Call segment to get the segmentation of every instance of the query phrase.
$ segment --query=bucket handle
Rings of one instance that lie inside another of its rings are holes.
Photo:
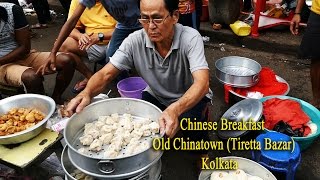
[[[259,79],[259,74],[256,74],[252,76],[252,79],[255,84]]]
[[[107,160],[102,160],[97,163],[98,167],[99,170],[103,173],[109,174],[115,171],[115,163],[113,161]]]

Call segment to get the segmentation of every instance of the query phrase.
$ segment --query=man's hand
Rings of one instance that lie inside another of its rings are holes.
[[[55,66],[56,58],[56,54],[54,53],[50,53],[49,57],[47,58],[45,63],[41,66],[40,67],[37,71],[36,74],[41,75],[45,75],[47,69],[48,70],[56,71],[56,64]]]
[[[160,130],[161,134],[164,130],[166,134],[166,135],[171,138],[178,132],[179,128],[179,123],[178,116],[179,116],[175,110],[169,106],[168,108],[164,110],[159,119]]]
[[[301,20],[300,14],[295,14],[292,19],[290,23],[290,30],[293,35],[297,35],[299,31],[299,24]]]
[[[81,93],[78,95],[69,102],[66,109],[66,115],[69,117],[76,112],[77,113],[81,112],[86,105],[90,104],[91,99],[89,95],[86,93]]]
[[[96,34],[92,33],[88,35],[86,34],[81,35],[80,39],[79,40],[79,49],[82,50],[90,48],[91,46],[99,42],[98,34]]]

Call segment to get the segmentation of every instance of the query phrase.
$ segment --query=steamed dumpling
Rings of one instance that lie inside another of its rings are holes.
[[[229,175],[228,174],[228,173],[224,171],[215,171],[211,174],[210,179],[211,180],[222,180]]]
[[[114,158],[118,156],[119,152],[114,149],[110,148],[108,150],[104,152],[104,158]]]
[[[149,136],[153,133],[151,133],[151,129],[148,123],[147,125],[143,125],[141,128],[142,133],[143,132],[142,136],[146,136],[144,137]]]
[[[106,125],[102,126],[100,130],[101,134],[112,133],[113,131],[113,126],[111,125]]]
[[[91,129],[90,129],[83,134],[87,135],[91,135],[95,140],[99,135],[100,133],[97,129],[93,128]]]
[[[111,133],[107,133],[102,135],[98,138],[103,142],[104,146],[106,144],[110,144],[113,137],[113,134]]]
[[[95,139],[92,143],[89,148],[89,150],[97,152],[101,150],[102,149],[102,145],[103,145],[102,141],[98,139]]]
[[[160,127],[159,124],[157,122],[153,122],[149,124],[150,129],[152,134],[160,133],[159,132]]]
[[[94,138],[90,135],[85,135],[79,138],[81,144],[84,145],[89,145],[93,142]]]
[[[231,177],[237,180],[248,180],[248,176],[247,175],[243,170],[239,169],[238,169],[234,171],[230,171],[229,174]]]

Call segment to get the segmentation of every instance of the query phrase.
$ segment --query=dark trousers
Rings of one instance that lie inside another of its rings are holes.
[[[205,97],[192,108],[189,110],[185,112],[179,117],[179,121],[183,118],[189,118],[193,122],[194,122],[195,118],[197,122],[201,121],[202,122],[206,122],[208,119],[208,105],[210,101],[210,99],[206,97]],[[190,137],[189,138],[190,140],[195,141],[199,141],[203,140],[205,141],[209,140],[207,131],[192,131],[184,130],[182,131],[184,138]],[[154,97],[149,93],[145,91],[143,91],[142,95],[142,99],[151,103],[155,105],[163,111],[167,108],[166,106],[162,104]],[[185,124],[182,126],[187,127]]]
[[[110,40],[108,49],[107,54],[107,59],[108,59],[113,56],[113,55],[117,50],[120,46],[124,39],[130,35],[128,34],[130,34],[135,31],[140,29],[142,28],[130,29],[121,29],[115,28],[115,29],[112,35],[111,40]],[[125,71],[123,71],[117,76],[116,81],[117,82],[121,81],[121,80],[126,78],[129,77],[129,72]],[[104,62],[107,63],[107,61]]]
[[[46,24],[47,22],[52,20],[50,14],[49,4],[48,4],[47,0],[33,0],[32,3],[33,6],[36,12],[38,20],[40,24]]]
[[[193,24],[194,24],[193,21],[192,13],[188,13],[190,14],[181,14],[180,13],[178,22],[184,26],[188,26],[193,28],[194,27]]]

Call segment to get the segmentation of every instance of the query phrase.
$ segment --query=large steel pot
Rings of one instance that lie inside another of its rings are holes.
[[[261,65],[255,61],[251,59],[243,57],[235,56],[227,56],[229,57],[224,57],[217,60],[215,64],[216,70],[216,76],[219,81],[225,84],[229,85],[233,87],[250,87],[254,85],[258,82],[259,78],[259,74],[261,70]]]
[[[45,129],[48,120],[55,110],[56,106],[56,105],[53,99],[49,97],[43,95],[33,94],[20,94],[22,95],[17,95],[13,96],[0,100],[0,114],[4,114],[8,112],[10,109],[15,108],[35,108],[39,110],[47,116],[42,120],[42,121],[31,127],[26,129],[26,130],[9,135],[4,136],[0,136],[0,144],[14,144],[24,142],[36,136]]]
[[[161,167],[162,165],[161,160],[158,160],[157,162],[148,169],[144,171],[140,174],[134,177],[127,179],[130,180],[156,180],[160,179],[161,175]],[[65,147],[62,152],[61,159],[61,164],[64,171],[66,175],[66,180],[77,180],[71,175],[76,169],[76,168],[71,162],[68,156],[68,146],[65,146]],[[101,178],[93,176],[95,179],[103,180],[107,180],[111,178]]]
[[[236,161],[238,164],[238,169],[240,169],[244,171],[248,174],[252,176],[257,176],[263,179],[264,180],[277,180],[275,176],[267,169],[258,163],[254,161],[241,157],[231,156],[227,156],[229,157],[222,157],[222,160],[228,161],[231,160]],[[202,170],[200,174],[198,180],[210,180],[211,173],[215,171],[216,170]]]
[[[156,151],[151,147],[143,152],[137,154],[126,156],[126,155],[121,158],[112,158],[106,159],[103,157],[103,153],[97,154],[83,154],[77,151],[82,146],[79,141],[79,137],[82,136],[85,124],[97,120],[99,116],[108,115],[115,113],[121,114],[128,113],[136,117],[140,117],[149,118],[157,122],[162,112],[162,111],[154,105],[148,102],[142,100],[129,98],[112,98],[110,99],[102,100],[91,104],[78,114],[74,114],[68,122],[64,131],[64,135],[66,142],[69,147],[68,153],[71,161],[76,167],[87,174],[106,178],[121,179],[134,176],[149,168],[162,156],[163,151]],[[164,134],[156,136],[162,138]],[[153,140],[149,137],[150,141]]]

